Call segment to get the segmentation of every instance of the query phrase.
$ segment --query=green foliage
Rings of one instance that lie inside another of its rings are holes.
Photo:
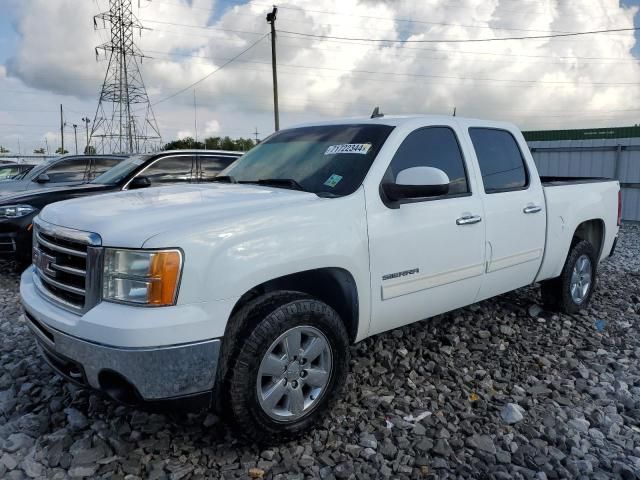
[[[43,154],[45,153],[45,149],[43,148],[36,148],[38,149],[34,149],[33,152],[35,154]]]
[[[62,147],[58,147],[58,149],[54,152],[57,154],[65,154],[69,153],[66,149],[64,150],[63,151]]]
[[[232,139],[227,136],[223,137],[208,137],[203,140],[205,141],[196,141],[191,137],[187,137],[179,140],[175,140],[164,145],[163,150],[187,149],[200,149],[219,150],[242,151],[247,151],[255,146],[254,140],[247,138]]]
[[[7,149],[0,145],[0,153],[10,153],[10,150]]]
[[[89,145],[85,147],[84,152],[85,155],[95,155],[96,153],[96,149],[94,146],[90,145]]]

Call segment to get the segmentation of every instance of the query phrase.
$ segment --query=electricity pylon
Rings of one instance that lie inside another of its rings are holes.
[[[145,57],[133,41],[134,30],[142,31],[143,27],[133,13],[130,0],[109,0],[109,11],[94,16],[94,28],[101,19],[104,25],[110,24],[111,40],[95,48],[97,57],[100,50],[109,58],[108,65],[101,91],[98,105],[93,122],[90,137],[97,151],[104,153],[138,153],[158,150],[161,144],[161,137],[142,77],[138,61]]]

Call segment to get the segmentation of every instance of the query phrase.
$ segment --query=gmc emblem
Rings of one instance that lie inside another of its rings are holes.
[[[51,264],[55,262],[55,257],[49,255],[38,249],[34,249],[34,265],[36,266],[37,270],[51,277],[56,277],[56,271],[51,268]]]

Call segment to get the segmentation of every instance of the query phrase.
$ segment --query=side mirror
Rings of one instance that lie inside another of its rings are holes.
[[[401,171],[397,174],[395,183],[386,183],[382,185],[383,191],[390,200],[397,201],[407,199],[440,196],[448,193],[450,180],[445,172],[437,168],[431,167],[412,167]]]
[[[145,176],[137,176],[129,183],[128,187],[131,191],[131,189],[135,189],[146,188],[151,186],[151,182],[149,178]]]
[[[36,182],[39,183],[46,183],[50,181],[49,175],[45,173],[41,173],[36,179]]]

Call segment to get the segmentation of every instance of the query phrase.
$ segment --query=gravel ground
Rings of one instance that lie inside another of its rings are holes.
[[[214,414],[157,414],[120,406],[100,395],[73,387],[53,374],[38,355],[20,313],[17,275],[7,273],[8,264],[0,264],[0,373],[0,478],[14,479],[46,477],[55,479],[89,477],[134,479],[241,478],[535,478],[640,478],[640,225],[624,225],[615,257],[601,264],[599,285],[590,308],[576,316],[555,315],[540,310],[538,288],[527,288],[426,321],[371,338],[353,347],[352,369],[346,395],[317,429],[298,441],[265,449],[237,442]]]

